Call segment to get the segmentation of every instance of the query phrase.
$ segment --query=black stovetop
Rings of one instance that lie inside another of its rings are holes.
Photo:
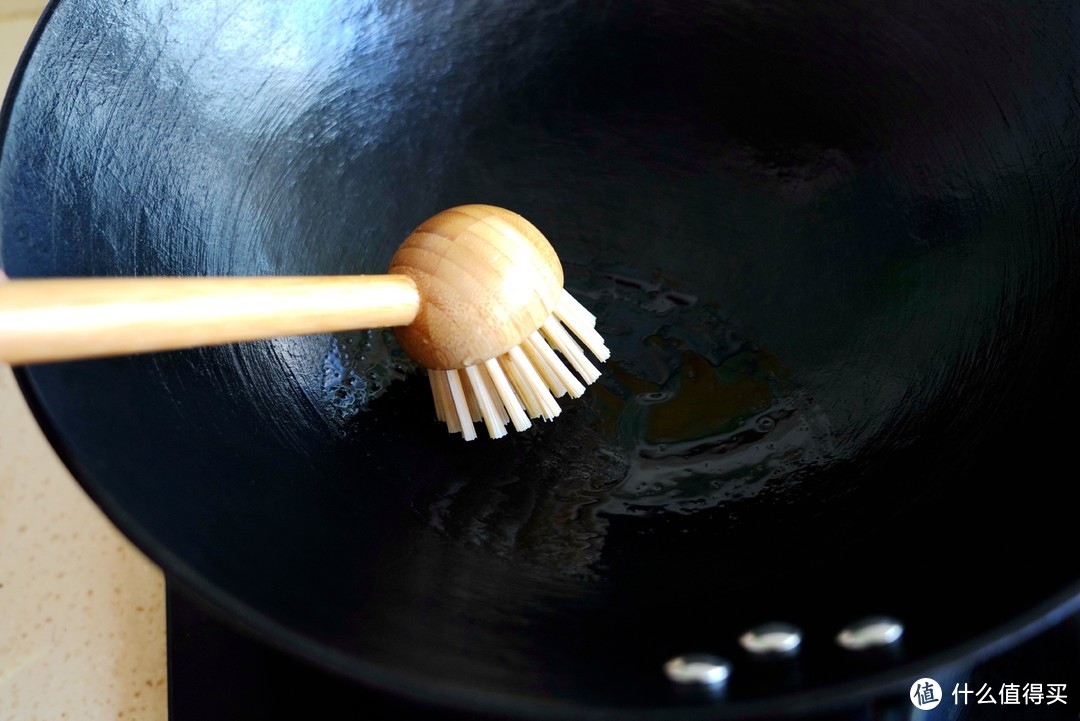
[[[225,624],[173,586],[167,588],[168,623],[169,721],[264,721],[341,718],[343,708],[356,719],[429,719],[433,721],[497,721],[494,717],[427,707],[378,692],[312,666]],[[1002,721],[1074,721],[1080,717],[1080,613],[1007,652],[964,671],[937,675],[944,697],[936,710],[918,711],[904,694],[881,698],[842,711],[802,718],[818,721]],[[977,693],[969,694],[967,705],[954,703],[953,688],[992,689],[988,697],[1000,698],[1003,685],[1043,684],[1044,700],[1037,706],[1030,700],[1014,705],[977,703]],[[1064,703],[1047,704],[1048,684],[1064,684]]]

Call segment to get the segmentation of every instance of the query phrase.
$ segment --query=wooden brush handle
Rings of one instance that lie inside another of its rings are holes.
[[[176,349],[302,334],[407,325],[414,320],[420,303],[416,284],[407,275],[343,276],[172,278],[84,278],[0,281],[0,360],[14,365]]]

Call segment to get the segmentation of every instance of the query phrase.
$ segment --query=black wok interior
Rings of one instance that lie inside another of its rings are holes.
[[[1074,2],[997,0],[805,3],[793,0],[458,3],[235,0],[224,4],[108,0],[55,3],[7,104],[0,170],[0,242],[9,277],[383,273],[396,246],[422,219],[457,203],[505,205],[537,224],[562,257],[568,288],[594,312],[614,354],[601,381],[554,422],[497,442],[464,443],[433,422],[427,383],[384,332],[313,336],[144,356],[26,367],[19,379],[53,443],[94,499],[167,573],[244,626],[337,671],[397,692],[451,704],[537,715],[608,709],[724,715],[856,694],[1005,637],[1078,593],[1075,512],[1062,496],[1075,447],[1071,409],[1078,401],[1080,106],[1076,88],[1080,10]],[[734,660],[726,699],[677,695],[659,670],[667,657],[701,649]],[[752,623],[795,622],[807,632],[802,655],[781,673],[746,660],[735,638]],[[842,625],[875,613],[905,621],[903,648],[889,656],[854,657],[831,642]]]

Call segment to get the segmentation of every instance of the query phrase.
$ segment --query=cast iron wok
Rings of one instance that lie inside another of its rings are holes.
[[[460,707],[534,716],[600,713],[715,718],[827,704],[909,684],[923,671],[991,652],[1074,607],[1079,593],[1075,512],[1062,495],[1076,447],[1072,413],[1079,400],[1080,97],[1076,90],[1080,9],[1073,1],[742,2],[428,2],[98,0],[52,4],[5,105],[0,190],[3,265],[10,277],[383,272],[396,245],[423,217],[461,202],[497,203],[525,215],[549,236],[563,259],[569,289],[594,309],[614,352],[603,382],[551,424],[500,442],[461,443],[432,421],[426,384],[383,333],[315,336],[164,354],[22,368],[19,379],[52,443],[98,503],[169,575],[246,628],[326,667],[396,693]],[[682,694],[661,673],[667,658],[694,650],[718,653],[733,663],[726,695]],[[799,655],[776,663],[755,663],[735,642],[742,630],[767,620],[794,623],[805,631]],[[845,624],[876,613],[902,620],[907,633],[887,654],[844,652],[832,639]]]

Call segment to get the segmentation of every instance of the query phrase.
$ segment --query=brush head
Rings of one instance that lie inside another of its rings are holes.
[[[522,217],[507,210],[490,205],[466,205],[445,210],[424,222],[408,236],[393,258],[388,272],[409,275],[419,289],[420,305],[414,322],[394,330],[404,350],[418,363],[428,368],[438,418],[468,441],[476,437],[473,424],[482,420],[493,439],[505,435],[507,423],[522,431],[531,425],[530,418],[553,419],[561,410],[555,398],[567,393],[576,398],[600,375],[567,330],[577,336],[601,362],[610,355],[595,327],[595,318],[563,289],[563,269],[552,246],[538,229]],[[578,379],[556,353],[556,349],[577,373]]]
[[[553,313],[563,286],[563,270],[555,251],[545,237],[523,217],[502,208],[486,205],[464,205],[441,212],[425,221],[405,239],[391,261],[389,272],[409,275],[419,288],[420,304],[416,318],[410,325],[397,328],[395,333],[404,350],[418,363],[430,369],[462,369],[502,355],[520,344]]]

